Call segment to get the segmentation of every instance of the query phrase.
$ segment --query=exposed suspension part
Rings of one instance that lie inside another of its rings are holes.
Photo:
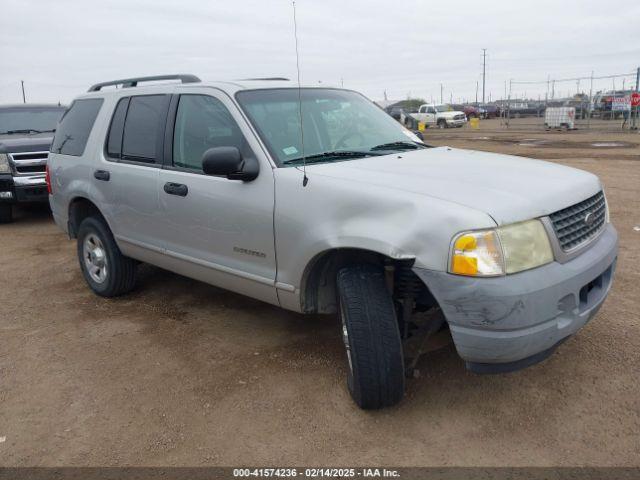
[[[399,312],[400,331],[404,341],[410,337],[411,318],[416,304],[416,300],[420,293],[422,286],[421,282],[412,270],[412,263],[403,262],[399,262],[395,265],[394,286],[394,296],[399,303]]]
[[[396,302],[400,332],[404,343],[406,367],[405,372],[410,378],[419,374],[416,366],[419,359],[427,350],[427,341],[443,326],[444,318],[434,298],[418,277],[412,270],[413,262],[396,262],[393,266],[393,295]]]

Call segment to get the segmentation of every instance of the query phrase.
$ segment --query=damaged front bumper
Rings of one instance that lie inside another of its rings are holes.
[[[556,262],[528,271],[501,277],[487,278],[472,278],[418,268],[413,270],[427,286],[438,302],[448,322],[457,351],[466,362],[469,369],[479,373],[500,373],[520,369],[541,361],[550,355],[556,346],[583,326],[596,314],[610,290],[617,257],[618,238],[614,227],[608,223],[606,229],[588,249],[575,258],[563,264]]]

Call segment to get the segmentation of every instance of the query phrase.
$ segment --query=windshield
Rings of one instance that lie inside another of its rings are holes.
[[[297,160],[302,160],[299,94],[301,98],[304,140],[304,157],[315,157],[320,161],[333,161],[377,155],[410,149],[420,148],[421,143],[416,136],[407,130],[381,109],[361,95],[351,91],[318,88],[300,89],[289,88],[240,91],[236,94],[237,100],[247,114],[270,151],[278,166],[296,165]]]
[[[0,108],[0,134],[4,134],[13,132],[18,133],[23,133],[53,131],[65,110],[64,107],[12,107],[8,108]]]
[[[451,111],[453,110],[451,106],[449,105],[439,105],[435,107],[435,108],[437,112],[446,112]]]

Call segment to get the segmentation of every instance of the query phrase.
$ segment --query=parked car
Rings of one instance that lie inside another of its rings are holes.
[[[397,121],[401,121],[401,117],[403,113],[403,108],[398,106],[391,106],[386,109],[387,113],[393,118]]]
[[[65,111],[65,107],[56,105],[21,104],[0,106],[0,223],[10,222],[13,217],[13,206],[19,203],[48,202],[45,178],[45,168],[48,152],[57,122]]]
[[[480,109],[472,105],[451,105],[452,109],[456,111],[462,111],[465,115],[468,121],[471,118],[480,118]]]
[[[419,122],[423,122],[427,126],[436,126],[439,128],[462,127],[467,122],[467,118],[464,112],[454,109],[449,105],[433,105],[425,104],[420,107],[417,113],[413,114],[412,117]]]
[[[507,109],[507,115],[511,118],[534,117],[539,117],[543,115],[545,110],[545,103],[523,102],[513,102],[508,104]]]
[[[346,355],[349,391],[360,408],[379,408],[397,403],[403,396],[406,369],[414,359],[403,346],[448,326],[458,353],[471,371],[484,373],[513,371],[541,361],[596,314],[610,290],[617,257],[617,233],[610,223],[602,184],[596,175],[555,163],[446,147],[430,148],[359,93],[342,89],[302,88],[284,81],[201,83],[192,75],[129,79],[98,84],[74,101],[57,129],[48,164],[51,208],[57,225],[77,241],[78,264],[89,287],[104,298],[125,294],[135,288],[137,263],[145,262],[291,310],[307,314],[338,314]],[[175,78],[183,83],[144,85],[144,80]],[[129,88],[102,90],[115,83]]]
[[[501,111],[498,105],[485,104],[480,106],[481,112],[481,117],[486,119],[489,118],[496,118],[500,117]]]

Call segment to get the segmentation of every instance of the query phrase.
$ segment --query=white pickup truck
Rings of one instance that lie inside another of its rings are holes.
[[[436,126],[439,128],[462,127],[466,123],[467,119],[464,112],[454,110],[448,105],[441,105],[425,104],[420,106],[418,112],[410,115],[419,122],[424,123],[427,127],[432,126]]]

